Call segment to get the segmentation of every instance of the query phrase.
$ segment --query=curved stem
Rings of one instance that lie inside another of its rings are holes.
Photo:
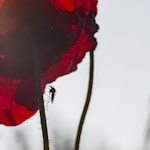
[[[89,79],[88,88],[87,95],[83,110],[81,116],[80,121],[78,127],[77,134],[76,134],[75,149],[73,150],[79,150],[80,142],[80,140],[82,132],[83,126],[85,119],[87,113],[91,98],[93,84],[94,72],[94,53],[92,50],[90,53],[90,66],[89,75]]]
[[[43,140],[44,150],[49,150],[49,143],[48,136],[47,125],[46,121],[45,110],[43,98],[42,86],[41,75],[40,62],[37,50],[34,46],[33,48],[33,56],[34,64],[35,72],[36,88],[37,92],[38,104],[40,116],[41,126],[42,130]]]

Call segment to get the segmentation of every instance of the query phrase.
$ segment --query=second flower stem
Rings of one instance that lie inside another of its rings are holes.
[[[89,79],[88,88],[87,95],[84,106],[81,116],[80,121],[79,123],[77,132],[76,137],[75,146],[74,150],[79,150],[81,136],[82,132],[83,126],[85,119],[89,106],[91,98],[92,90],[93,86],[94,70],[94,53],[92,50],[90,53],[90,64],[89,75]]]

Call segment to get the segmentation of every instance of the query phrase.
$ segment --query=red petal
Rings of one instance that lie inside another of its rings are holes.
[[[52,82],[58,78],[59,77],[69,73],[76,70],[77,68],[77,64],[81,62],[87,51],[94,50],[94,49],[96,45],[96,40],[93,39],[94,42],[92,42],[90,38],[87,35],[85,31],[83,31],[79,38],[76,42],[72,47],[69,52],[65,54],[62,60],[56,64],[53,64],[55,65],[49,67],[49,70],[45,73],[43,73],[43,84],[46,85],[48,83]]]
[[[0,113],[0,123],[11,126],[19,124],[34,115],[38,108],[37,101],[34,77],[34,67],[33,62],[32,49],[36,47],[40,55],[42,75],[43,85],[43,90],[47,83],[49,83],[64,75],[76,70],[78,65],[82,60],[87,52],[95,49],[97,43],[94,37],[94,33],[99,29],[95,21],[95,17],[97,10],[96,6],[97,4],[97,0],[48,0],[48,2],[40,0],[6,0],[5,4],[0,1]]]
[[[17,104],[16,104],[15,100],[15,96],[16,90],[19,84],[20,84],[20,80],[5,79],[2,77],[0,77],[0,124],[4,124],[8,126],[12,126],[17,125],[21,123],[30,117],[35,114],[36,110],[32,111],[30,111],[25,107],[21,105]]]
[[[72,11],[80,7],[84,7],[86,10],[86,11],[90,12],[91,11],[95,11],[96,13],[97,9],[97,6],[96,8],[97,2],[97,0],[64,0],[66,1],[62,0],[56,0],[58,1],[54,0],[49,0],[58,10],[63,11],[67,11],[65,10],[70,11]]]

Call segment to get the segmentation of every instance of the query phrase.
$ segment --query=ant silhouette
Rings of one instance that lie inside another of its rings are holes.
[[[51,102],[53,103],[56,91],[56,89],[52,86],[48,86],[50,87],[49,92],[50,95],[51,93]]]

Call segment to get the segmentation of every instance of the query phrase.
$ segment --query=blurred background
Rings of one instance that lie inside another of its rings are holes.
[[[84,126],[79,150],[150,150],[150,40],[150,0],[112,0],[100,0],[98,6],[99,12],[96,18],[97,22],[100,26],[99,32],[95,34],[98,40],[98,45],[95,51],[95,72],[94,85],[91,103],[89,109]],[[87,89],[89,65],[89,55],[88,53],[82,63],[78,65],[78,69],[77,71],[58,79],[53,83],[50,84],[55,87],[57,91],[54,104],[49,103],[48,90],[48,86],[44,95],[48,128],[50,143],[50,150],[73,150],[76,132],[83,105],[85,100]],[[42,136],[38,112],[37,114],[22,124],[16,127],[7,127],[0,124],[0,150],[42,150]]]

